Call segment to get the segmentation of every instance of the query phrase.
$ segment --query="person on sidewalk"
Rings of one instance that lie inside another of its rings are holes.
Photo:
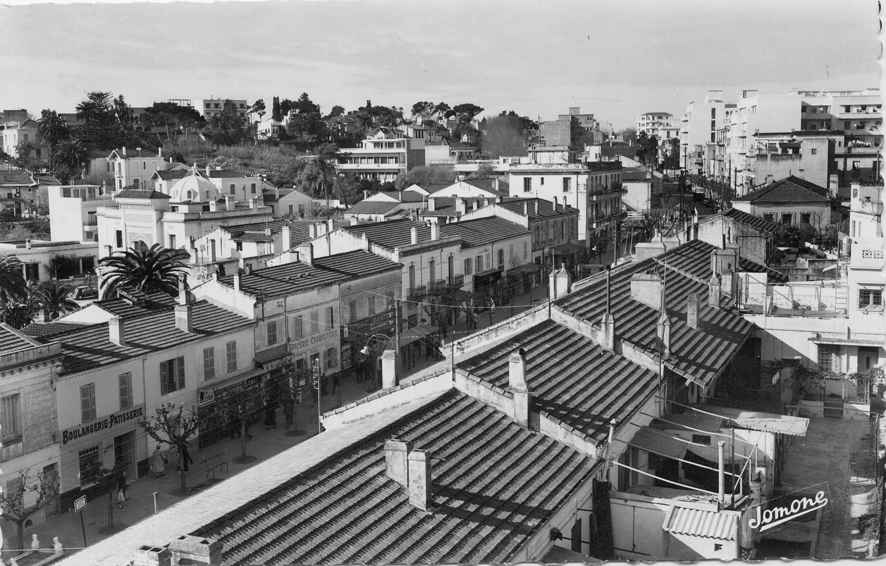
[[[190,455],[188,446],[186,442],[182,442],[179,446],[179,452],[181,459],[181,461],[179,466],[180,470],[183,469],[183,471],[188,472],[191,464],[194,463]]]
[[[153,477],[158,478],[165,475],[165,468],[167,463],[166,458],[162,453],[159,444],[157,444],[151,457],[150,466],[151,472]]]
[[[126,501],[126,491],[127,487],[126,480],[126,475],[124,470],[120,470],[117,475],[117,496],[118,506],[122,509],[124,508]]]
[[[333,374],[332,393],[333,395],[340,390],[340,378],[339,373],[334,373],[336,374]]]
[[[277,429],[276,421],[277,401],[275,396],[269,394],[265,404],[265,429]]]

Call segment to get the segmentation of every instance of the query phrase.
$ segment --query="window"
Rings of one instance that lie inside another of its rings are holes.
[[[229,194],[231,195],[235,195],[235,186],[234,184],[230,184],[229,189]]]
[[[237,345],[236,341],[230,341],[226,343],[226,369],[227,373],[231,373],[236,371],[238,366],[237,357]]]
[[[132,376],[130,372],[126,372],[118,375],[120,411],[131,409],[133,405]]]
[[[276,345],[277,341],[277,320],[273,320],[266,323],[266,342],[268,346]]]
[[[464,264],[463,268],[464,274],[465,275],[467,276],[472,274],[472,259],[470,258],[465,258],[464,260]]]
[[[563,192],[569,192],[571,188],[571,179],[569,178],[563,178],[562,181],[563,188]]]
[[[823,372],[839,371],[839,346],[828,345],[820,344],[818,347],[818,363],[819,369]]]
[[[769,221],[767,222],[772,222],[774,221],[773,214],[770,214],[768,213],[763,215],[764,220]]]
[[[330,348],[326,350],[325,360],[326,358],[326,369],[331,369],[337,367],[338,363],[337,358],[337,352],[335,348]]]
[[[410,264],[408,271],[408,287],[410,292],[414,291],[415,285],[415,269],[414,264]]]
[[[303,316],[299,315],[293,318],[293,338],[297,340],[304,338],[304,331]]]
[[[327,313],[326,319],[327,327],[323,330],[329,330],[335,328],[335,318],[334,314],[335,310],[333,306],[329,306],[326,310],[326,315]],[[373,309],[374,307],[374,296],[373,298]]]
[[[160,367],[161,395],[166,395],[181,389],[185,388],[184,365],[184,359],[182,356],[162,362]]]
[[[83,486],[96,483],[99,479],[101,464],[99,456],[99,446],[95,446],[78,452],[80,485]]]
[[[523,180],[523,191],[526,192],[531,192],[532,189],[531,184],[531,177],[524,177]]]
[[[800,224],[810,224],[811,216],[809,213],[802,213],[800,217],[801,218],[800,222],[802,223]]]
[[[540,183],[543,187],[545,183],[544,184],[545,179],[544,177],[540,177]]]
[[[498,266],[502,268],[504,267],[505,261],[505,256],[504,251],[503,249],[499,249],[497,253],[498,261]]]
[[[475,262],[477,274],[483,271],[483,256],[479,255],[476,258]]]
[[[386,291],[386,311],[390,311],[390,310],[394,309],[395,295],[393,291]],[[451,260],[451,255],[450,258]]]
[[[810,151],[811,155],[816,155],[817,153],[817,148],[810,148]]]
[[[350,300],[348,304],[349,322],[353,322],[357,320],[357,304],[356,300]]]
[[[310,319],[310,334],[317,334],[319,330],[319,311],[315,310],[312,310],[309,315]]]
[[[434,259],[429,259],[429,276],[428,280],[432,285],[436,279],[436,264]]]
[[[123,235],[122,230],[116,230],[115,233],[116,247],[119,248],[123,247]]]
[[[781,223],[786,225],[790,225],[792,221],[792,214],[782,214],[781,217]]]
[[[81,386],[80,389],[81,411],[81,423],[88,423],[93,422],[96,418],[95,389],[95,383],[90,383]]]
[[[175,249],[176,247],[176,238],[175,234],[170,234],[169,237],[169,248],[171,249]]]
[[[861,289],[859,292],[859,308],[867,308],[882,309],[882,289]]]
[[[367,299],[368,303],[368,314],[371,316],[377,313],[376,312],[375,296],[370,295]]]
[[[291,217],[292,216],[294,212],[294,208],[292,204],[289,204],[288,207],[288,213]]]
[[[256,185],[255,183],[251,183],[251,193],[254,194],[256,193]]]
[[[2,437],[2,442],[7,443],[13,443],[20,440],[22,432],[20,394],[15,394],[4,396],[0,402],[0,411],[3,411],[0,415],[0,421]]]
[[[203,367],[204,379],[207,380],[213,379],[215,375],[214,347],[208,347],[203,349]]]

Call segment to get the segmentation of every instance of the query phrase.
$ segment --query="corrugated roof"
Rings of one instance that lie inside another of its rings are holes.
[[[596,342],[563,326],[548,320],[483,353],[458,364],[460,368],[498,387],[506,388],[508,383],[509,356],[517,347],[525,351],[525,374],[535,408],[586,434],[596,442],[607,438],[610,421],[627,422],[657,388],[658,375],[641,367],[618,355],[601,348]]]
[[[826,203],[830,202],[829,193],[827,189],[809,181],[795,176],[791,176],[755,190],[734,200],[749,201],[755,203],[776,203],[815,202]]]
[[[666,304],[671,327],[671,353],[667,363],[669,368],[704,386],[720,373],[725,365],[737,352],[746,340],[753,326],[738,314],[728,310],[729,300],[724,297],[721,310],[707,306],[708,281],[712,276],[710,256],[715,247],[696,239],[657,257],[626,265],[611,272],[611,311],[614,317],[616,336],[652,352],[658,348],[657,323],[660,313],[640,302],[630,298],[630,279],[633,274],[653,272],[666,277]],[[601,274],[588,279],[589,284],[555,302],[574,315],[598,326],[606,308],[605,277]],[[686,300],[693,292],[699,297],[699,329],[693,329],[685,324]],[[739,266],[746,271],[762,271],[766,269],[743,259]]]
[[[775,233],[779,227],[774,223],[766,220],[761,217],[755,216],[733,208],[724,213],[724,215],[749,226],[761,232],[768,233]]]
[[[3,323],[0,323],[0,353],[10,353],[34,347],[39,344],[24,334]]]
[[[591,477],[595,467],[590,458],[544,435],[518,426],[510,417],[453,389],[429,404],[259,498],[192,533],[196,536],[217,538],[222,544],[225,564],[431,564],[507,562],[551,518],[578,485]],[[425,512],[409,504],[407,492],[385,474],[384,442],[395,437],[431,454],[433,490],[431,511]]]
[[[522,226],[497,217],[489,217],[473,220],[446,224],[441,227],[441,237],[460,237],[464,243],[464,247],[473,247],[485,245],[494,242],[528,234],[528,230]]]
[[[125,346],[119,346],[109,341],[108,323],[98,324],[53,337],[49,342],[58,342],[62,344],[64,373],[71,373],[85,371],[164,349],[176,347],[184,343],[205,338],[210,335],[227,333],[255,323],[247,318],[203,301],[192,305],[192,332],[185,332],[175,328],[174,311],[168,310],[125,320],[123,335]]]
[[[730,541],[736,540],[738,524],[738,514],[733,512],[720,512],[683,507],[674,505],[671,509],[666,519],[664,530],[676,534]]]
[[[311,289],[332,285],[347,280],[348,276],[332,271],[322,269],[302,263],[294,262],[256,270],[249,274],[240,275],[240,288],[242,292],[255,296],[262,295],[268,297],[288,295],[297,293]],[[233,287],[233,274],[219,279],[220,283]]]
[[[356,250],[324,257],[314,258],[313,262],[315,266],[334,271],[355,277],[366,276],[389,271],[398,271],[403,268],[401,264],[363,250]]]

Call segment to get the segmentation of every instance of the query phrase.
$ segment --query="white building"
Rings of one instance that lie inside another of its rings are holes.
[[[134,151],[122,146],[119,150],[115,150],[110,153],[107,159],[112,164],[115,187],[118,191],[127,188],[138,190],[149,190],[154,184],[152,180],[155,172],[168,169],[172,166],[162,155],[162,148],[158,148],[156,154],[136,147]]]
[[[207,120],[215,116],[220,114],[225,110],[226,106],[234,109],[239,114],[245,118],[249,110],[249,107],[245,99],[231,99],[212,98],[208,99],[203,99],[200,109],[201,113]]]
[[[336,168],[337,172],[353,174],[362,179],[376,180],[382,183],[392,182],[401,174],[416,166],[425,164],[425,147],[423,139],[407,138],[381,130],[361,142],[361,146],[357,148],[343,148],[339,150]]]
[[[101,206],[106,206],[114,202],[110,191],[96,185],[67,185],[65,186],[52,186],[48,188],[51,240],[58,241],[97,242],[98,238],[98,225],[96,211]]]
[[[643,132],[649,136],[656,135],[660,129],[669,129],[674,127],[672,114],[665,112],[647,112],[640,115],[637,121],[636,127],[637,135]]]

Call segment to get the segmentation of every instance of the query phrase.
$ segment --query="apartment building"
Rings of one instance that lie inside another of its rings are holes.
[[[338,151],[336,169],[337,173],[350,173],[362,179],[376,180],[381,183],[392,182],[399,176],[416,166],[425,164],[425,140],[421,139],[403,137],[396,133],[380,130],[361,142],[361,146],[356,148],[343,148]]]
[[[636,124],[636,129],[637,135],[644,132],[648,136],[657,135],[660,129],[670,129],[674,128],[673,117],[670,113],[664,112],[647,112],[640,115]]]
[[[154,174],[158,171],[169,169],[173,166],[162,156],[162,148],[158,148],[155,152],[140,148],[128,149],[125,146],[114,150],[108,155],[107,160],[112,166],[115,190],[119,191],[129,188],[137,190],[151,190],[154,184]]]
[[[713,149],[719,142],[718,137],[725,128],[727,106],[722,90],[710,90],[701,101],[690,101],[680,121],[680,166],[691,173],[709,175],[719,172],[714,162],[708,159],[706,163],[706,156],[714,153]]]
[[[202,115],[208,120],[213,117],[222,113],[226,108],[230,108],[234,110],[239,114],[245,118],[249,109],[246,99],[229,99],[212,98],[208,99],[203,99],[200,108]]]

